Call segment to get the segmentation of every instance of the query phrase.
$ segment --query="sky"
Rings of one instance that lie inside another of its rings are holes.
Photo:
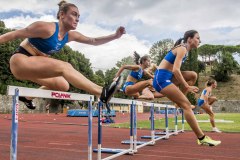
[[[120,26],[124,26],[126,30],[126,34],[119,39],[115,40],[103,45],[98,46],[94,46],[73,42],[67,43],[73,50],[77,50],[85,55],[90,61],[94,70],[103,70],[110,69],[115,66],[118,61],[125,57],[132,56],[134,50],[143,55],[148,54],[150,47],[158,41],[171,38],[175,41],[179,38],[183,37],[185,31],[192,29],[198,30],[203,44],[240,45],[240,12],[239,8],[240,4],[240,0],[116,0],[69,0],[66,2],[74,3],[78,8],[80,12],[80,20],[76,30],[85,35],[91,37],[95,37],[104,36],[115,33],[116,29]],[[0,20],[4,21],[7,28],[12,28],[16,29],[23,28],[36,21],[57,21],[56,16],[58,9],[58,5],[59,0],[0,0]],[[240,63],[240,56],[234,55],[235,59]]]

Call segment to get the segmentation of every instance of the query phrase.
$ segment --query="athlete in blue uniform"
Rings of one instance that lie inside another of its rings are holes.
[[[194,115],[191,108],[191,104],[187,98],[172,81],[174,76],[177,81],[183,85],[184,89],[188,92],[198,92],[199,89],[195,86],[189,85],[184,78],[180,69],[182,64],[185,60],[190,50],[199,46],[200,42],[200,37],[197,31],[193,30],[188,30],[190,31],[185,32],[184,37],[180,39],[175,43],[174,48],[172,48],[161,62],[158,67],[158,68],[155,72],[153,83],[154,88],[179,106],[184,110],[184,115],[188,123],[194,132],[198,139],[197,142],[199,145],[203,145],[214,146],[218,145],[222,142],[213,140],[209,137],[204,135],[204,134],[200,128]]]
[[[210,122],[212,126],[212,131],[215,132],[221,133],[221,131],[216,127],[214,119],[214,114],[212,110],[212,106],[211,106],[216,100],[217,102],[217,98],[215,96],[211,96],[212,90],[216,88],[217,86],[217,82],[215,80],[211,79],[209,80],[208,80],[206,84],[206,88],[202,91],[200,98],[198,100],[198,106],[202,108],[208,115],[209,113],[210,118]]]
[[[109,87],[105,87],[103,88],[92,82],[72,67],[72,65],[66,62],[48,57],[52,54],[59,51],[67,42],[75,41],[81,43],[93,45],[101,45],[121,37],[125,32],[124,27],[119,27],[114,34],[106,36],[95,38],[88,37],[75,30],[79,22],[79,18],[80,16],[78,8],[74,4],[61,1],[59,4],[59,10],[57,16],[58,22],[44,22],[40,21],[33,23],[25,28],[13,31],[0,36],[0,44],[19,38],[25,38],[10,60],[10,67],[11,71],[16,78],[20,80],[29,80],[43,86],[40,88],[63,91],[67,91],[69,88],[69,83],[75,87],[86,91],[99,97],[104,103],[108,102],[113,93],[119,85],[120,79],[118,79]],[[24,101],[28,108],[35,109],[35,105],[33,104],[31,99],[23,98],[19,99]]]
[[[136,65],[125,65],[121,66],[119,70],[116,74],[116,77],[119,77],[122,72],[126,69],[131,70],[131,71],[127,77],[126,81],[124,84],[122,89],[125,94],[129,96],[133,96],[135,98],[147,99],[151,99],[153,97],[149,97],[144,95],[140,95],[140,92],[145,88],[149,86],[152,86],[152,79],[140,81],[138,81],[142,78],[143,74],[144,74],[151,78],[153,78],[153,75],[149,74],[145,69],[149,67],[150,65],[150,60],[149,56],[146,55],[142,57],[141,58],[137,52],[134,52],[134,57]]]

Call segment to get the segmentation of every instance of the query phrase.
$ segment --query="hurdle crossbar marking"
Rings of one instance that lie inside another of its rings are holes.
[[[88,101],[91,99],[89,98],[94,99],[94,97],[93,95],[81,94],[77,93],[65,92],[50,90],[37,89],[31,88],[22,87],[14,86],[8,86],[8,90],[7,92],[9,96],[13,96],[15,93],[15,89],[19,89],[19,96],[29,97],[42,98],[56,99],[73,100],[77,100]]]
[[[151,106],[152,103],[141,101],[135,101],[136,105],[150,106]]]

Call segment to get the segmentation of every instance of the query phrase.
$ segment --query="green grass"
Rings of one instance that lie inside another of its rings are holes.
[[[219,119],[224,120],[234,121],[234,123],[228,123],[216,122],[216,126],[221,130],[224,132],[240,132],[240,113],[217,113],[219,114],[215,114],[215,119]],[[150,121],[148,120],[144,120],[142,121],[138,121],[137,123],[137,127],[139,128],[146,129],[150,129]],[[165,119],[156,119],[155,122],[155,129],[164,129],[165,123]],[[211,131],[212,128],[210,122],[209,123],[203,122],[205,123],[199,122],[200,128],[204,131]],[[129,128],[129,123],[122,123],[120,124],[112,124],[111,127]],[[206,114],[202,114],[200,115],[196,115],[196,118],[199,120],[208,120],[209,118],[210,117]],[[174,129],[174,118],[169,118],[169,127],[170,129]],[[191,129],[187,123],[185,123],[185,130],[191,130]],[[179,116],[178,121],[178,128],[181,128],[181,120]]]

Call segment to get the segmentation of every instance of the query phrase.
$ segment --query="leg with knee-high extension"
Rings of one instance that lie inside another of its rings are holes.
[[[48,57],[38,56],[27,57],[27,56],[20,54],[16,54],[11,57],[10,62],[10,68],[13,74],[16,78],[21,80],[40,81],[40,79],[45,79],[57,77],[63,77],[64,79],[75,87],[86,91],[99,97],[101,93],[102,89],[102,87],[94,83],[89,80],[79,72],[72,67],[72,65],[66,62]]]
[[[140,92],[145,88],[152,85],[152,80],[144,80],[146,81],[141,81],[134,84],[135,85],[130,85],[126,87],[125,94],[129,96],[132,96]]]
[[[141,95],[137,98],[142,99],[153,100],[154,99],[154,95],[150,90],[148,87],[144,88],[142,91],[142,95]]]
[[[188,85],[192,86],[196,83],[197,79],[198,76],[196,72],[192,71],[181,71],[181,73],[184,79],[188,84]],[[179,81],[174,77],[173,78],[172,82],[177,86],[180,86],[181,85]],[[188,93],[186,89],[181,89],[185,96],[187,93]]]

